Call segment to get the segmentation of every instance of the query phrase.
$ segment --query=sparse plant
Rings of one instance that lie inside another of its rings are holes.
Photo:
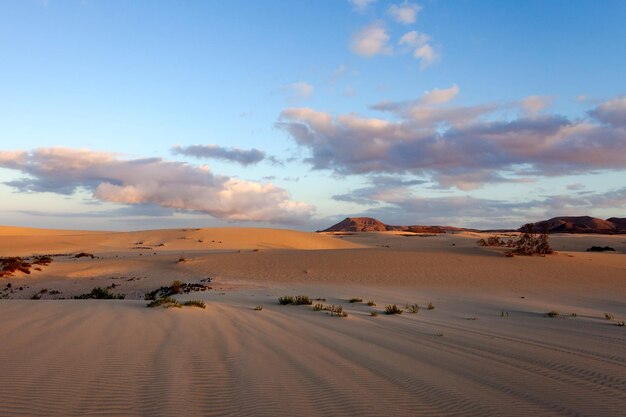
[[[435,308],[433,304],[431,303],[433,302],[429,302],[427,306],[428,311],[429,310],[433,310]]]
[[[178,261],[178,263],[182,263],[186,262],[186,258],[182,257],[180,257]]]
[[[322,311],[324,309],[324,305],[319,303],[316,303],[313,307],[313,311]]]
[[[359,303],[363,301],[363,299],[359,298],[353,298],[349,299],[349,302],[352,303]]]
[[[147,304],[147,307],[150,308],[162,306],[166,307],[164,308],[177,307],[177,308],[181,307],[180,303],[175,299],[171,297],[167,296],[169,297],[165,297],[154,300]]]
[[[293,304],[296,305],[311,305],[312,303],[312,301],[309,296],[303,295],[298,295],[296,296],[295,296]]]
[[[402,314],[402,309],[400,308],[395,304],[391,305],[386,305],[385,308],[385,314],[389,315],[396,314]]]
[[[182,287],[184,283],[183,282],[179,280],[174,280],[170,286],[170,293],[173,294],[177,294],[181,292]]]
[[[90,293],[86,293],[81,295],[75,296],[74,299],[120,299],[120,300],[125,298],[125,294],[115,294],[109,291],[108,289],[100,287],[94,287]]]
[[[41,299],[41,295],[40,293],[36,293],[34,294],[30,297],[32,301],[33,300],[37,300]]]
[[[538,235],[535,229],[535,224],[529,223],[519,229],[523,232],[515,243],[515,247],[513,251],[515,254],[532,256],[534,253],[543,256],[554,253],[548,242],[548,236],[545,232]]]
[[[376,304],[373,300],[369,300],[367,303],[368,306],[376,306]]]
[[[92,259],[96,258],[95,257],[93,254],[84,252],[81,252],[77,254],[73,257],[75,258],[90,257]]]
[[[613,320],[614,318],[613,314],[607,313],[605,313],[605,319],[608,320]]]
[[[347,313],[343,311],[343,306],[338,306],[332,305],[324,309],[327,310],[331,316],[343,317],[347,317],[348,315]]]
[[[444,333],[440,331],[437,331],[436,334],[436,336],[441,337],[445,336],[444,335]]]
[[[185,306],[195,307],[203,309],[206,309],[206,305],[204,301],[198,300],[189,300],[183,303],[184,307]]]
[[[622,319],[621,321],[617,321],[616,324],[619,327],[624,327],[625,325],[625,323]]]
[[[418,313],[420,308],[418,304],[414,304],[410,305],[407,304],[406,308],[408,312],[414,314]]]
[[[507,311],[501,310],[501,315],[499,316],[504,317],[509,317],[509,312]]]
[[[256,311],[262,311],[263,309],[263,307],[261,306],[257,306],[253,309]]]
[[[380,314],[376,311],[371,311],[370,314],[370,316],[375,317],[376,317]]]
[[[278,298],[278,301],[280,305],[287,305],[294,304],[294,297],[292,296],[283,296]]]
[[[559,315],[561,314],[557,311],[553,310],[547,313],[547,316],[553,318],[561,316]]]

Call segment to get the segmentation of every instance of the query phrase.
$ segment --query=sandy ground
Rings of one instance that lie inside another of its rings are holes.
[[[551,236],[551,242],[559,254],[546,257],[503,257],[501,249],[477,247],[475,233],[407,237],[396,233],[365,233],[339,237],[272,229],[185,229],[125,233],[54,231],[0,227],[0,256],[63,254],[39,271],[0,279],[0,415],[7,415],[231,415],[236,416],[421,415],[566,415],[619,416],[626,407],[626,327],[617,327],[617,321],[626,319],[626,236]],[[211,290],[176,296],[179,300],[202,299],[208,308],[145,309],[144,293],[177,280],[196,283],[211,277]],[[331,317],[308,306],[278,306],[277,297],[289,294],[305,294],[345,308],[347,318]],[[111,292],[127,295],[125,300],[72,300],[73,296],[115,284]],[[388,316],[382,312],[386,304],[419,304],[419,313]],[[614,246],[616,253],[589,253],[584,250],[591,245]],[[95,254],[95,259],[72,257],[80,250]],[[362,298],[364,302],[350,303],[352,297]],[[553,309],[560,317],[545,317]]]

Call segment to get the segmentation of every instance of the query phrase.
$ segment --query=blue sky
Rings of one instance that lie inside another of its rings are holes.
[[[339,1],[190,1],[176,4],[165,1],[26,0],[0,3],[0,210],[3,224],[45,227],[124,229],[189,226],[245,225],[318,229],[349,215],[370,215],[395,224],[446,224],[477,227],[514,227],[525,221],[565,214],[590,214],[602,217],[626,216],[626,25],[626,3],[619,1]]]

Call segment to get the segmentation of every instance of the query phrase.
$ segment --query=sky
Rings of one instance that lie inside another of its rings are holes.
[[[23,0],[0,2],[0,224],[52,228],[124,230],[179,227],[247,226],[319,230],[350,216],[371,216],[389,224],[449,225],[482,228],[506,228],[561,215],[590,215],[603,218],[626,216],[626,3],[622,1],[317,0],[259,1]]]

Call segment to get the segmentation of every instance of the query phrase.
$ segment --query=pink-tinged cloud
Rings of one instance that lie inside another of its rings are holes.
[[[0,167],[17,170],[29,176],[6,184],[23,191],[71,194],[80,188],[91,190],[97,200],[126,204],[152,204],[173,209],[203,212],[217,218],[232,221],[261,221],[273,223],[299,223],[308,219],[313,214],[313,207],[303,203],[290,200],[287,191],[271,184],[254,182],[213,174],[209,168],[155,158],[139,159],[123,159],[114,154],[81,149],[59,148],[40,148],[32,151],[0,152]]]
[[[625,102],[620,99],[603,103],[590,112],[591,119],[571,119],[558,115],[535,115],[526,118],[522,102],[471,106],[444,106],[426,105],[421,101],[379,104],[373,108],[390,112],[394,117],[389,119],[364,117],[353,114],[335,115],[306,108],[285,109],[280,116],[276,126],[287,132],[297,144],[310,152],[307,161],[316,169],[329,169],[341,174],[410,174],[428,178],[441,186],[468,189],[479,187],[486,183],[522,179],[526,176],[550,176],[593,172],[599,170],[626,170],[626,124],[622,125],[621,113],[626,110]],[[498,117],[502,110],[519,109],[520,117],[512,119]]]

